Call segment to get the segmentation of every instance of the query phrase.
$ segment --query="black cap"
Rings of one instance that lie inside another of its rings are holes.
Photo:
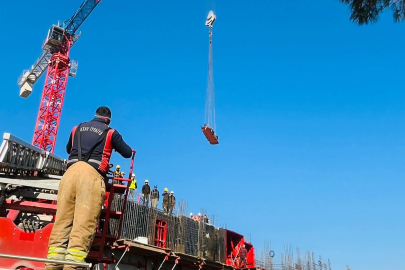
[[[111,111],[108,107],[102,106],[100,107],[96,110],[96,115],[106,117],[111,119]]]

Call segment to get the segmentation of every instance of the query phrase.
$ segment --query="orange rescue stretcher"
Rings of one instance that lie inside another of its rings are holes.
[[[205,126],[201,127],[203,134],[204,134],[211,145],[219,144],[218,139],[218,135],[215,134],[214,130],[207,125],[203,125]]]

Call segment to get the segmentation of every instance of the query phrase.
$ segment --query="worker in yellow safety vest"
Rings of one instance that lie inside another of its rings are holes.
[[[132,174],[131,177],[131,181],[129,189],[129,199],[130,201],[132,197],[133,202],[135,199],[135,192],[137,189],[137,182],[135,178],[136,177],[135,174]]]

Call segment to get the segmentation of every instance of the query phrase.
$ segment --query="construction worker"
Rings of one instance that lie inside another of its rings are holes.
[[[239,268],[242,268],[242,262],[243,264],[243,268],[247,268],[247,264],[246,260],[247,254],[247,249],[246,249],[244,244],[243,244],[241,249],[240,250],[239,255],[240,257]]]
[[[195,220],[197,221],[201,221],[201,213],[197,213],[199,214],[197,215]]]
[[[160,196],[158,189],[157,191],[157,187],[155,184],[154,188],[151,193],[151,204],[152,208],[157,208],[158,203]]]
[[[195,218],[193,214],[194,213],[190,213],[190,219],[193,219],[194,221]]]
[[[114,172],[114,177],[121,178],[125,175],[125,173],[121,171],[120,170],[121,166],[119,165],[118,165],[117,164],[116,169]]]
[[[203,222],[207,224],[209,224],[209,219],[206,214],[205,216],[204,214],[203,218]]]
[[[142,188],[143,205],[148,207],[149,205],[150,191],[149,180],[147,180],[146,178],[145,183]]]
[[[66,149],[69,156],[67,163],[67,170],[60,181],[58,193],[56,219],[49,240],[48,259],[63,260],[73,262],[84,263],[92,242],[104,197],[105,189],[104,178],[109,169],[109,161],[113,148],[125,158],[131,158],[132,150],[123,140],[118,131],[109,127],[111,119],[111,110],[106,107],[99,107],[93,120],[81,124],[73,128]],[[47,264],[45,270],[52,270],[60,269],[69,270],[82,268],[75,266],[51,264]]]
[[[164,190],[164,193],[162,194],[163,198],[162,208],[164,212],[165,213],[167,214],[168,213],[168,209],[169,195],[168,190],[166,187]]]
[[[173,212],[173,208],[174,210],[176,206],[176,200],[174,194],[174,193],[172,190],[171,193],[169,195],[168,199],[169,215],[171,216]]]
[[[122,166],[118,165],[117,164],[116,169],[114,172],[114,177],[119,178],[123,178],[125,174],[124,172],[120,171],[120,167]],[[122,184],[122,181],[115,180],[114,179],[113,184]]]
[[[131,181],[129,189],[129,199],[133,198],[132,199],[133,202],[135,199],[135,192],[137,189],[137,182],[135,178],[136,177],[135,174],[132,174],[131,177]]]

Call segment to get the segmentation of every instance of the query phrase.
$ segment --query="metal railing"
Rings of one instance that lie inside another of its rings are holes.
[[[90,263],[80,263],[67,261],[57,260],[53,260],[49,259],[32,257],[16,255],[4,254],[0,254],[0,258],[11,259],[16,259],[24,261],[31,261],[40,262],[57,264],[62,265],[69,265],[81,267],[89,268],[93,265]]]
[[[9,133],[4,133],[3,137],[3,141],[0,147],[0,168],[4,171],[14,173],[29,174],[33,172],[38,172],[50,174],[62,175],[65,170],[66,164],[66,160],[58,157],[44,150],[38,148],[16,137]]]

